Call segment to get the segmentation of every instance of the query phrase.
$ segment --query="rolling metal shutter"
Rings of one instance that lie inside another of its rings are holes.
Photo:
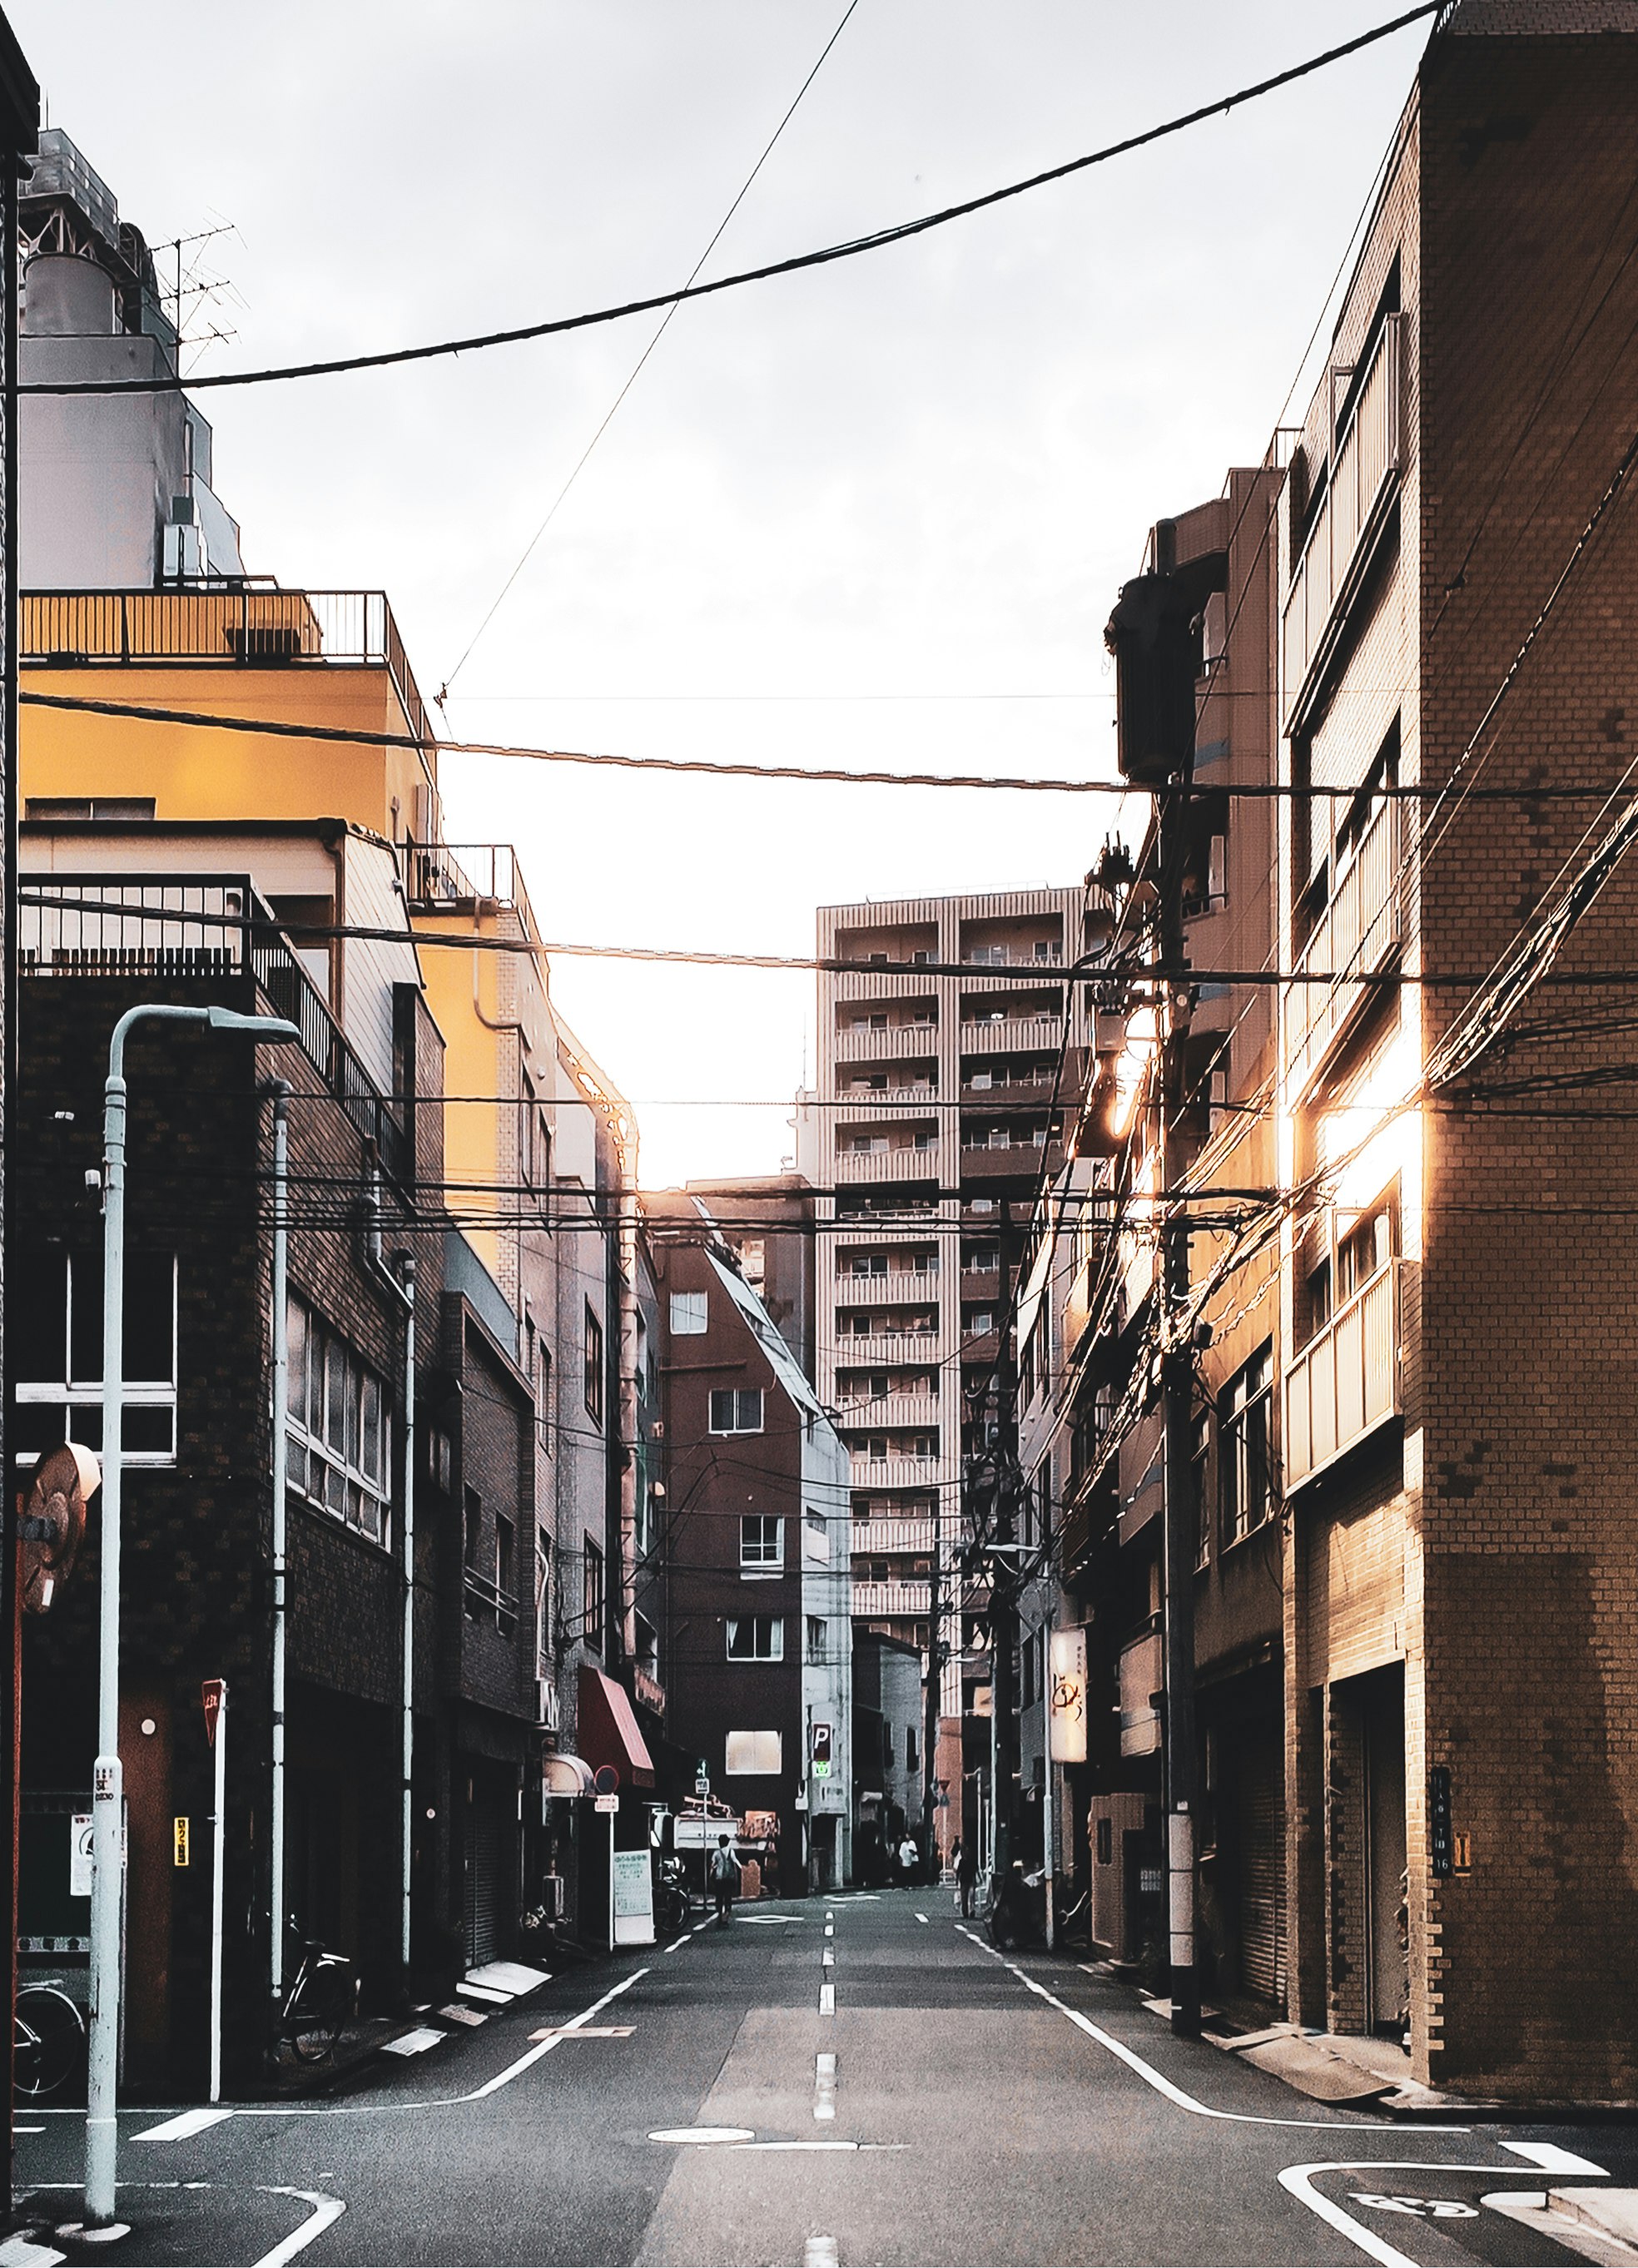
[[[1237,1844],[1241,1972],[1244,1991],[1273,2005],[1283,2006],[1286,1988],[1284,1765],[1282,1734],[1277,1729],[1245,1736],[1239,1756]]]
[[[487,1787],[481,1779],[476,1784],[469,1813],[465,1891],[466,1957],[469,1967],[479,1966],[498,1957],[513,1823],[505,1794]]]

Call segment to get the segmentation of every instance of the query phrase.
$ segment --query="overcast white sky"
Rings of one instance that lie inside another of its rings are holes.
[[[1111,688],[1100,630],[1153,519],[1217,493],[1228,465],[1261,457],[1406,92],[1425,34],[1420,24],[1310,80],[1129,158],[890,250],[682,310],[449,696],[451,732],[483,739],[761,761],[1102,776],[1111,769]],[[201,368],[336,355],[573,312],[682,283],[843,12],[846,0],[302,0],[256,11],[175,0],[7,0],[51,108],[151,241],[231,218],[239,233],[209,248],[236,288],[238,337]],[[1078,154],[1294,63],[1394,12],[1391,0],[861,1],[705,271],[718,274],[907,217]],[[387,588],[428,696],[448,674],[640,353],[655,319],[440,364],[210,396],[218,491],[243,525],[247,563],[293,585]],[[517,843],[542,931],[560,940],[804,954],[820,902],[1074,880],[1096,856],[1110,812],[1087,799],[670,780],[451,757],[442,771],[453,839]],[[646,1181],[775,1169],[792,1146],[788,1100],[811,1053],[812,978],[558,959],[554,990],[586,1042],[639,1106]]]

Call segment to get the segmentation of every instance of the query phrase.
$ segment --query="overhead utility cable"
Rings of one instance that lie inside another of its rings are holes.
[[[177,726],[341,745],[482,756],[643,772],[837,784],[1130,798],[1147,792],[1123,779],[893,771],[629,755],[618,752],[564,750],[488,740],[430,739],[373,730],[161,707],[88,696],[55,694],[24,688],[17,697],[24,707]],[[1205,800],[1354,802],[1361,791],[1354,785],[1301,785],[1282,782],[1213,783],[1208,774],[1196,777],[1181,791]],[[1525,804],[1583,800],[1603,801],[1609,793],[1609,782],[1570,781],[1522,786],[1472,787],[1466,792],[1473,800]],[[1373,789],[1373,795],[1391,801],[1435,804],[1450,791],[1449,780],[1442,784],[1390,783]]]
[[[529,560],[677,313],[681,299],[673,300],[595,431],[558,490],[547,512],[435,696],[441,711],[451,688]],[[835,28],[690,274],[685,290],[692,286],[769,158],[857,6],[859,0],[850,0]]]
[[[444,358],[584,329],[847,259],[906,240],[1178,134],[1312,75],[1437,12],[1444,0],[1423,0],[1421,4],[1294,66],[1092,152],[919,217],[748,270],[582,313],[421,345],[243,372],[218,372],[186,380],[186,391],[293,380]],[[25,385],[20,392],[59,395],[183,391],[183,379],[166,372],[148,379],[63,380]]]

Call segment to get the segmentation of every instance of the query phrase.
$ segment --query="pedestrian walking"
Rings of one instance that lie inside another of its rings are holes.
[[[977,1874],[976,1855],[958,1842],[956,1852],[957,1882],[957,1902],[963,1917],[971,1918]]]
[[[729,1837],[726,1834],[719,1836],[718,1845],[710,1860],[710,1879],[719,1926],[727,1926],[729,1920],[732,1904],[740,1884],[740,1870],[729,1845]]]
[[[907,1831],[899,1846],[897,1856],[903,1883],[906,1886],[913,1885],[916,1878],[919,1858],[919,1848]]]

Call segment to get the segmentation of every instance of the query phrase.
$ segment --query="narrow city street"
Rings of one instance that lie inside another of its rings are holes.
[[[1316,2104],[1208,2045],[1181,2044],[1127,1992],[1060,1957],[1000,1958],[951,1911],[949,1893],[922,1890],[741,1908],[726,1933],[708,1922],[681,1940],[559,1978],[475,2033],[336,2100],[188,2116],[152,2109],[122,2118],[120,2209],[132,2233],[97,2255],[137,2268],[425,2262],[744,2264],[1324,2262],[1529,2264],[1576,2258],[1529,2220],[1546,2188],[1638,2178],[1638,2145],[1628,2128],[1406,2125]],[[81,2122],[63,2111],[24,2122],[18,2184],[38,2225],[75,2217]],[[93,2256],[48,2236],[60,2257]]]

